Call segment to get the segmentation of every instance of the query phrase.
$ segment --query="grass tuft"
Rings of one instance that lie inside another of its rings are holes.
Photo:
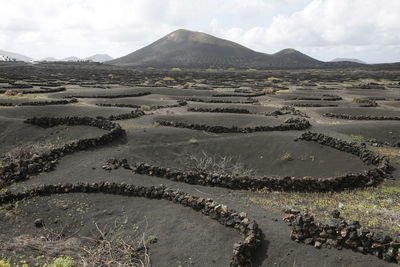
[[[294,159],[291,153],[285,152],[285,153],[281,155],[280,159],[283,161],[290,161],[294,160]]]
[[[265,190],[260,190],[258,195],[249,199],[253,202],[260,204],[267,209],[280,209],[283,207],[287,207],[305,212],[309,212],[314,215],[317,221],[324,221],[331,218],[330,212],[335,209],[340,210],[342,217],[348,221],[360,221],[361,224],[371,229],[381,229],[391,233],[398,233],[400,230],[400,186],[386,183],[374,188],[360,189],[349,191],[329,193],[270,192]]]

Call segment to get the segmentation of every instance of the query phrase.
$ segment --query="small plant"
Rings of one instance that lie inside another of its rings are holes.
[[[189,143],[192,144],[198,144],[198,140],[195,138],[191,138],[190,140],[189,138]]]
[[[272,88],[266,88],[265,90],[264,88],[264,93],[270,95],[275,95],[275,90]]]
[[[150,111],[152,109],[151,106],[147,105],[141,105],[140,108],[140,110],[145,111]]]
[[[276,77],[269,77],[268,76],[267,81],[279,81],[282,80]]]
[[[163,81],[175,81],[175,78],[167,76],[163,78]]]
[[[74,266],[74,262],[73,262],[72,258],[68,257],[64,257],[60,256],[60,257],[55,258],[51,264],[50,263],[49,267],[72,267]]]
[[[157,237],[153,235],[149,235],[147,239],[147,243],[149,244],[153,244],[157,243],[158,239]]]
[[[58,137],[55,143],[48,142],[48,143],[41,142],[29,144],[23,146],[21,145],[17,146],[8,152],[0,156],[0,167],[11,163],[15,163],[21,160],[29,160],[37,156],[47,152],[52,149],[62,147],[65,143]]]
[[[21,92],[16,91],[18,90],[8,90],[3,94],[10,96],[21,96],[24,94]]]
[[[255,170],[246,167],[241,163],[239,159],[234,159],[233,157],[225,156],[219,156],[221,157],[213,156],[208,156],[203,150],[202,156],[188,155],[188,165],[190,169],[200,172],[204,172],[216,174],[221,175],[230,175],[238,177],[246,177],[255,176],[256,174]]]
[[[0,267],[11,267],[11,265],[9,261],[5,259],[0,259]]]
[[[290,153],[286,152],[282,155],[281,155],[280,159],[283,161],[292,161],[294,159],[292,155]]]
[[[365,138],[363,136],[359,135],[351,135],[351,138],[355,141],[360,142],[364,142],[365,140]]]
[[[353,98],[352,101],[354,103],[359,103],[363,100],[360,98]]]
[[[138,232],[138,226],[134,225],[133,229],[134,233],[134,236],[127,236],[125,231],[127,226],[127,219],[121,223],[117,222],[110,228],[102,229],[95,223],[97,229],[100,237],[93,240],[95,244],[94,246],[87,246],[83,248],[83,253],[80,254],[80,262],[79,266],[95,267],[100,266],[139,266],[146,267],[150,266],[150,259],[148,253],[148,246],[157,242],[158,241],[157,237],[150,235],[147,238],[145,232],[147,228],[147,218],[145,229],[143,229],[143,233]]]

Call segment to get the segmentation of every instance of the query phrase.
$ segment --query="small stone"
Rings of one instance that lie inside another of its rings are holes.
[[[42,219],[39,218],[35,220],[34,223],[35,227],[40,228],[44,226],[44,223]]]
[[[221,208],[224,213],[227,213],[228,211],[228,209],[226,205],[221,205]]]
[[[316,241],[314,245],[315,248],[321,248],[322,244],[320,241]]]
[[[340,212],[337,210],[333,210],[332,213],[333,218],[339,218],[340,216]],[[339,205],[341,204],[340,202]]]
[[[243,212],[241,212],[237,215],[242,219],[244,218],[247,217],[247,213]]]
[[[304,241],[305,244],[310,245],[314,242],[314,239],[312,238],[306,238]]]

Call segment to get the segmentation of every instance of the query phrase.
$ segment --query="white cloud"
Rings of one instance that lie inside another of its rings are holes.
[[[271,52],[288,47],[296,48],[323,59],[328,59],[333,55],[343,57],[350,53],[354,53],[370,61],[400,60],[392,58],[390,53],[399,52],[400,36],[400,1],[396,0],[312,0],[205,0],[199,1],[183,0],[14,0],[0,0],[1,13],[0,20],[0,49],[24,53],[31,57],[40,58],[48,56],[64,57],[72,55],[85,56],[96,53],[108,53],[113,56],[120,56],[131,52],[178,28],[184,28],[203,31],[244,44],[256,50]]]
[[[290,47],[301,49],[309,52],[322,51],[326,49],[333,53],[317,53],[320,58],[327,59],[335,52],[340,56],[346,55],[351,56],[350,52],[362,56],[370,61],[376,62],[383,61],[400,61],[400,55],[392,53],[399,50],[400,44],[400,1],[394,0],[379,1],[375,0],[314,0],[299,11],[289,15],[278,15],[274,17],[270,25],[263,27],[258,26],[243,32],[238,36],[231,35],[231,29],[221,30],[224,36],[230,36],[236,40],[257,48],[264,47],[264,51],[274,52],[279,49]],[[241,29],[234,28],[236,33]]]

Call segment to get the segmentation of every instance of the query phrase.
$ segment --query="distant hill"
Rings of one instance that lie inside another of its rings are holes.
[[[18,61],[22,61],[29,62],[33,60],[32,58],[16,53],[2,50],[0,50],[0,55],[7,56],[11,58],[13,58],[17,60]]]
[[[336,58],[330,61],[333,62],[352,62],[362,64],[367,64],[367,63],[361,60],[350,58]]]
[[[317,68],[323,66],[325,63],[312,58],[293,49],[285,49],[273,55],[257,52],[236,43],[226,40],[204,33],[185,30],[180,29],[171,33],[151,44],[132,53],[106,63],[127,66],[154,67],[213,68],[227,68],[231,67],[240,68]]]
[[[51,62],[58,61],[58,59],[53,57],[47,57],[42,59],[39,61],[44,61]]]
[[[62,61],[80,61],[81,59],[77,57],[73,56],[69,57],[59,60]]]
[[[90,60],[94,62],[103,62],[112,60],[113,58],[107,54],[95,54],[95,55],[85,58],[86,60]]]
[[[322,65],[323,62],[318,61],[315,59],[298,51],[294,49],[288,48],[290,49],[285,49],[278,52],[274,54],[272,54],[272,56],[275,60],[276,61],[280,61],[282,65],[283,64],[288,66],[292,65],[301,66],[312,66],[316,65],[318,66]]]

